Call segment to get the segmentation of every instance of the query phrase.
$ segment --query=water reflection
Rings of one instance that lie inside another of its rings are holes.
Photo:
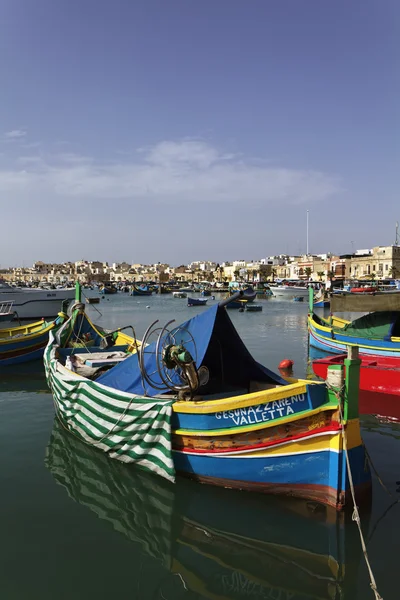
[[[86,507],[140,547],[142,554],[157,560],[160,570],[154,572],[153,588],[156,592],[155,598],[174,600],[181,598],[248,599],[260,600],[265,598],[300,600],[312,598],[331,600],[342,598],[355,598],[355,577],[360,557],[360,548],[356,526],[326,507],[300,501],[291,501],[209,487],[180,479],[173,485],[157,477],[109,460],[106,455],[86,446],[64,430],[59,423],[55,421],[46,456],[46,465],[57,482],[64,486],[71,498]]]

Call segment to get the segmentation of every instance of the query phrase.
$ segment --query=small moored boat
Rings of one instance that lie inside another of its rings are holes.
[[[196,298],[188,297],[188,301],[187,304],[189,307],[196,306],[206,306],[207,304],[208,298]]]
[[[150,289],[147,285],[143,285],[139,286],[133,286],[131,293],[132,296],[148,296],[152,295],[153,291],[154,290]]]
[[[173,297],[176,298],[186,298],[187,296],[187,292],[180,291],[177,291],[173,292]]]

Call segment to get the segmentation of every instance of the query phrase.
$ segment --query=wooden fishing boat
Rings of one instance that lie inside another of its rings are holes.
[[[99,292],[104,295],[108,295],[115,294],[118,292],[117,288],[111,285],[105,285],[99,288]]]
[[[174,292],[173,293],[173,297],[176,298],[187,298],[187,292],[180,291],[176,291]]]
[[[85,299],[88,304],[96,304],[100,303],[100,298],[98,297],[89,297]]]
[[[370,476],[361,439],[358,414],[358,388],[359,360],[350,358],[346,363],[346,385],[343,398],[323,384],[304,380],[285,380],[254,360],[246,348],[224,308],[229,298],[172,330],[169,323],[163,328],[154,323],[147,330],[138,351],[137,343],[122,349],[123,353],[97,363],[101,337],[84,314],[84,305],[78,303],[69,320],[50,339],[44,357],[47,379],[52,390],[57,414],[64,427],[88,443],[107,452],[110,458],[136,463],[173,481],[177,472],[202,482],[224,487],[302,497],[330,505],[339,510],[349,503],[349,488],[345,444],[352,472],[356,495],[360,500],[370,487]],[[76,335],[90,334],[94,347],[75,348]],[[109,337],[108,353],[114,353],[116,340]],[[68,368],[68,360],[74,361],[73,368]]]
[[[206,306],[207,304],[208,298],[196,298],[188,297],[188,301],[187,304],[189,307],[196,306]]]
[[[211,296],[211,290],[209,289],[202,289],[200,293],[202,297],[207,297]]]
[[[59,327],[68,317],[66,313],[60,312],[58,317],[54,321],[47,322],[43,320],[27,325],[10,328],[6,328],[0,329],[0,367],[27,362],[39,359],[43,356],[44,351],[49,339],[49,333]]]
[[[133,286],[131,293],[132,296],[148,296],[152,295],[153,291],[148,286],[142,285],[140,286]]]
[[[88,510],[86,520],[90,515],[102,520],[105,527],[116,531],[134,544],[132,548],[140,548],[140,568],[133,572],[138,587],[157,590],[156,594],[148,593],[148,597],[181,598],[186,596],[216,600],[238,599],[317,600],[354,600],[361,554],[357,528],[348,515],[303,501],[262,496],[203,486],[200,490],[198,484],[181,478],[175,486],[140,469],[132,469],[109,458],[69,434],[56,419],[46,451],[45,465],[55,480],[72,500]],[[363,523],[367,524],[368,515],[363,515]],[[96,597],[96,588],[91,587],[92,592]],[[142,571],[144,582],[139,580]]]
[[[324,318],[314,313],[313,291],[311,288],[310,295],[308,325],[310,345],[332,354],[343,354],[348,346],[358,346],[361,354],[391,357],[400,357],[400,296],[390,294],[378,295],[334,294],[331,299],[331,312],[343,312],[343,311],[368,313],[352,321],[345,320],[331,314],[329,318]]]

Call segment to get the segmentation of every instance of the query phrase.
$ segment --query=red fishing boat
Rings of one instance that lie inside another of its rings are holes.
[[[378,414],[387,418],[396,420],[400,420],[400,358],[394,357],[388,357],[373,355],[360,355],[361,362],[360,373],[360,384],[359,409],[361,414]],[[347,354],[342,354],[314,360],[312,364],[314,373],[322,379],[326,379],[329,365],[342,365]]]

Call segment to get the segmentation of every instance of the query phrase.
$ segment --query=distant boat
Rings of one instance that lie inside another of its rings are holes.
[[[180,291],[177,291],[173,292],[173,297],[176,298],[186,298],[187,296],[187,292]]]
[[[100,293],[106,295],[111,294],[115,294],[118,292],[117,288],[111,285],[105,285],[101,287],[100,286],[99,291]]]
[[[209,298],[192,298],[188,297],[188,300],[187,305],[191,307],[192,306],[206,306],[208,299]]]
[[[263,308],[261,304],[246,303],[245,308],[246,312],[258,312],[262,311]]]
[[[152,295],[153,291],[149,287],[145,285],[137,286],[134,285],[131,294],[133,296],[148,296]]]
[[[292,297],[297,297],[301,296],[308,297],[309,292],[307,287],[303,286],[289,285],[281,285],[273,288],[273,292],[274,296],[281,296],[289,298]]]
[[[241,295],[239,299],[228,303],[226,308],[233,309],[237,309],[244,308],[245,305],[254,301],[258,293],[250,286],[245,289],[241,291]]]

